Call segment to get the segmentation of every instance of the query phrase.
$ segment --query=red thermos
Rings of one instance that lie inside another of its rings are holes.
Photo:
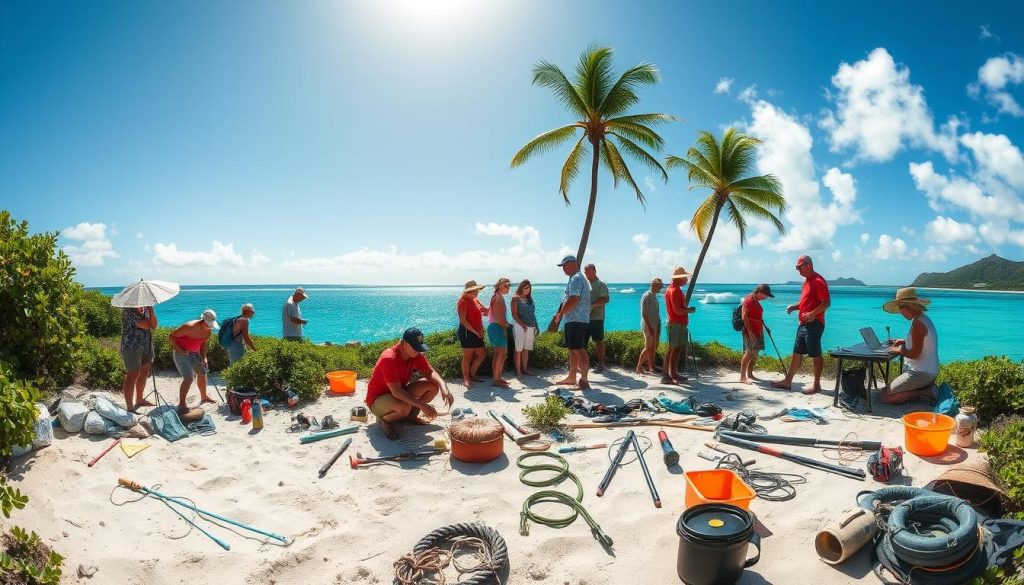
[[[241,404],[241,424],[248,424],[252,422],[251,401],[248,399],[244,399]]]

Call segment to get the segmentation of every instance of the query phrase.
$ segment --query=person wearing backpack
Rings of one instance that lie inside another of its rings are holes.
[[[733,319],[735,328],[736,312],[739,312],[740,322],[740,329],[743,340],[743,353],[741,358],[739,383],[746,384],[758,380],[753,374],[753,369],[757,361],[759,352],[765,348],[764,333],[763,308],[760,302],[767,298],[774,298],[769,286],[765,284],[760,284],[748,295],[744,298],[734,314]]]
[[[255,314],[254,306],[249,302],[241,306],[241,314],[223,321],[218,336],[219,343],[228,353],[229,365],[235,363],[244,356],[246,349],[255,350],[255,346],[249,334],[249,321]]]

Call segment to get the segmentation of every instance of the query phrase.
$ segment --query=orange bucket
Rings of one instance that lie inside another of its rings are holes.
[[[945,451],[955,423],[954,419],[942,414],[930,412],[914,412],[906,414],[902,418],[905,430],[905,443],[907,450],[916,455],[926,457],[940,455]]]
[[[339,394],[353,394],[356,388],[356,372],[342,370],[329,372],[327,375],[330,391]]]
[[[733,470],[723,469],[702,471],[691,471],[685,472],[686,487],[685,494],[685,504],[687,508],[701,504],[729,504],[747,510],[750,502],[757,495]]]

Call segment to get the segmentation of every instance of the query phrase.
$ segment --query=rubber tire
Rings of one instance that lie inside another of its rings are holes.
[[[978,545],[978,516],[966,501],[954,497],[938,495],[917,497],[896,506],[889,517],[888,528],[893,550],[898,558],[913,565],[930,568],[947,566],[957,562]],[[907,529],[908,522],[919,522],[939,526],[949,531],[944,537],[917,535]]]

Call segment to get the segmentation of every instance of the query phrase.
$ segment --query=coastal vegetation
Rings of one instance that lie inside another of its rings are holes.
[[[755,165],[755,152],[760,141],[729,128],[725,132],[720,142],[708,131],[699,132],[697,141],[687,152],[685,158],[669,155],[665,161],[668,168],[681,168],[687,172],[690,188],[710,189],[711,193],[698,207],[690,221],[690,227],[702,244],[686,293],[687,301],[691,297],[721,215],[725,211],[725,221],[732,224],[738,230],[741,248],[745,245],[747,226],[750,218],[768,222],[781,234],[785,233],[785,227],[779,217],[784,211],[786,205],[780,181],[772,175],[752,175]]]
[[[910,286],[918,287],[1015,291],[1024,289],[1024,262],[1015,262],[993,254],[987,257],[945,273],[921,273]]]
[[[635,90],[641,86],[655,84],[658,80],[658,70],[653,64],[641,63],[626,70],[616,80],[612,70],[612,49],[605,47],[591,47],[581,55],[572,81],[555,65],[545,61],[538,62],[533,69],[533,84],[550,89],[561,104],[576,118],[574,122],[542,133],[523,146],[513,157],[511,166],[515,168],[527,162],[532,156],[546,152],[572,140],[581,132],[562,167],[559,190],[566,204],[570,204],[569,189],[580,172],[588,146],[591,154],[590,191],[587,211],[576,257],[582,266],[588,242],[597,201],[599,168],[602,164],[610,173],[616,187],[623,181],[633,189],[639,203],[644,204],[645,198],[626,162],[626,157],[638,160],[664,180],[668,179],[666,170],[648,150],[660,151],[665,141],[651,128],[677,120],[674,116],[661,113],[628,114],[629,110],[640,102]]]

